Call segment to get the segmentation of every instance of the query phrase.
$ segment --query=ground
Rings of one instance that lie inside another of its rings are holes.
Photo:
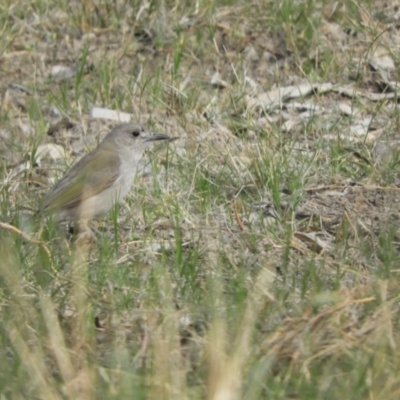
[[[398,399],[400,358],[398,351],[399,202],[398,65],[400,1],[356,1],[228,0],[170,1],[11,1],[0,4],[1,47],[0,58],[0,331],[1,343],[0,392],[3,398],[26,398],[289,399]],[[42,197],[73,163],[96,146],[112,126],[129,119],[179,139],[159,144],[148,151],[130,194],[108,214],[90,224],[94,239],[80,240],[50,216],[33,218]]]

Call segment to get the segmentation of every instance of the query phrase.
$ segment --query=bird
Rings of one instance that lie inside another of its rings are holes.
[[[123,123],[111,130],[93,151],[87,154],[71,167],[66,173],[43,198],[39,210],[41,214],[50,215],[56,215],[60,221],[72,221],[87,220],[99,217],[111,209],[114,204],[118,203],[127,195],[130,190],[137,172],[139,163],[146,149],[155,141],[168,140],[172,139],[167,134],[151,132],[142,125],[134,123]]]

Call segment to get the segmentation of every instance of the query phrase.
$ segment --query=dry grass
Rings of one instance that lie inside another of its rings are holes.
[[[44,2],[33,0],[29,3],[7,0],[0,5],[1,42],[0,47],[0,339],[0,392],[2,398],[85,399],[89,398],[208,399],[398,399],[400,388],[398,374],[399,245],[397,64],[398,60],[398,2],[238,1],[130,1]],[[131,114],[132,119],[181,139],[149,152],[144,170],[127,199],[101,221],[92,222],[98,240],[91,245],[70,242],[61,229],[50,222],[29,228],[25,214],[37,207],[40,198],[67,167],[94,145],[115,122],[89,117],[96,106]]]

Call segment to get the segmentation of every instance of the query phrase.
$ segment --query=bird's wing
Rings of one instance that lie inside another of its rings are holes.
[[[72,167],[67,173],[44,198],[41,209],[50,212],[63,209],[71,209],[77,207],[86,199],[96,195],[114,184],[118,178],[120,166],[120,160],[117,154],[103,150],[102,154],[96,151],[88,154]]]

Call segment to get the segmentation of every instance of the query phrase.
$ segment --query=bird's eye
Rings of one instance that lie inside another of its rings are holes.
[[[133,131],[132,134],[133,137],[138,137],[140,134],[140,132],[138,131]]]

